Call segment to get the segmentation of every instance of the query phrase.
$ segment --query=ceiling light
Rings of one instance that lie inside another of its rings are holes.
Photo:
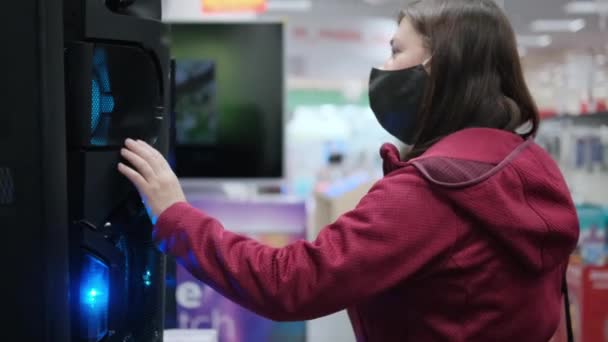
[[[552,44],[552,40],[551,36],[547,35],[540,35],[524,36],[520,35],[516,37],[518,42],[522,47],[546,47]]]
[[[387,3],[389,1],[385,0],[363,0],[364,2],[369,4],[372,5],[382,5]]]
[[[273,0],[267,2],[267,11],[292,11],[305,12],[311,10],[312,6],[312,0],[294,0],[290,1],[280,0]]]
[[[531,30],[534,32],[577,32],[581,30],[586,26],[586,22],[584,19],[564,20],[536,20],[531,23]]]
[[[569,14],[579,14],[577,15],[586,14],[594,14],[602,12],[608,12],[608,2],[590,1],[572,1],[567,3],[564,7],[565,12]]]

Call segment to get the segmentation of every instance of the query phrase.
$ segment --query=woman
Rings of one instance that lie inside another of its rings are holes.
[[[377,182],[356,208],[322,230],[315,242],[298,242],[281,249],[271,248],[225,230],[219,222],[187,204],[177,179],[161,155],[143,142],[127,141],[123,154],[134,168],[120,164],[118,169],[136,185],[155,215],[159,217],[153,236],[163,250],[173,255],[197,277],[238,304],[273,320],[308,320],[348,308],[358,341],[548,341],[557,330],[561,311],[561,286],[569,254],[573,251],[578,237],[578,223],[569,191],[555,163],[532,139],[539,125],[538,114],[523,77],[512,28],[502,11],[490,0],[420,0],[403,8],[392,44],[392,55],[381,70],[372,70],[370,85],[370,103],[382,127],[414,148],[403,160],[393,145],[382,146],[385,177]]]

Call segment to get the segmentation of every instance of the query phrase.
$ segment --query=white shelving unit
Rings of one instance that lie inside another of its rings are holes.
[[[579,204],[584,203],[603,205],[608,205],[608,112],[578,116],[566,116],[546,120],[542,122],[540,132],[537,138],[538,143],[549,151],[558,163],[569,186],[575,202]]]

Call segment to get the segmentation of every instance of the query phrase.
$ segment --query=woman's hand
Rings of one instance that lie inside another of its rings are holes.
[[[176,176],[163,156],[155,149],[141,140],[135,141],[131,139],[126,139],[125,148],[121,149],[121,154],[134,168],[134,169],[120,162],[117,169],[130,180],[136,187],[143,198],[154,219],[159,217],[163,211],[178,202],[186,201],[184,193]]]

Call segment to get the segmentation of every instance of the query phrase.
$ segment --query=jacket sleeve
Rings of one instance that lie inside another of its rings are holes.
[[[457,236],[457,232],[448,224],[454,214],[434,200],[427,184],[415,175],[402,173],[389,176],[376,183],[355,209],[343,215],[334,223],[324,228],[314,242],[301,241],[279,249],[265,246],[253,240],[224,229],[220,222],[186,203],[177,203],[161,214],[154,231],[154,238],[161,250],[173,256],[195,276],[231,300],[261,315],[277,321],[306,320],[324,316],[352,306],[396,285],[404,283],[435,262],[440,262],[447,255]]]

